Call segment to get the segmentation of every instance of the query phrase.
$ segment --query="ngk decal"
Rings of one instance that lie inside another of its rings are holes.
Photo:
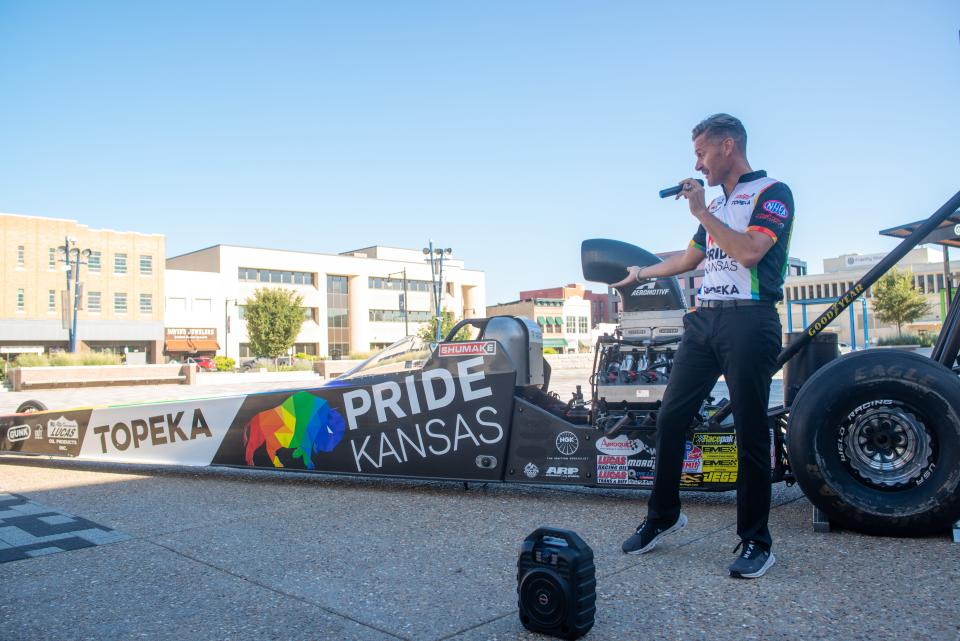
[[[92,412],[81,452],[82,457],[94,459],[137,462],[170,463],[185,465],[208,465],[228,430],[245,397],[234,398],[169,403],[138,407],[96,409]]]
[[[573,455],[578,450],[579,444],[579,439],[572,431],[563,431],[556,438],[555,442],[557,450],[562,454],[568,456]]]

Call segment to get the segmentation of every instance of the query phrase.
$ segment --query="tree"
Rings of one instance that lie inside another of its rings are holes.
[[[304,321],[303,298],[291,290],[280,288],[274,289],[262,288],[256,290],[251,298],[245,300],[246,310],[245,317],[251,350],[257,355],[276,359],[280,355],[286,353],[293,345]]]
[[[909,275],[894,268],[877,281],[873,288],[873,308],[882,322],[887,323],[896,323],[898,331],[898,336],[902,334],[901,330],[903,324],[912,322],[918,319],[928,312],[930,307],[924,296],[914,289],[912,279]]]
[[[427,342],[434,342],[436,339],[436,326],[437,320],[434,316],[430,321],[422,325],[417,333],[418,337]],[[451,311],[444,310],[442,314],[441,331],[441,340],[445,339],[447,335],[456,323],[454,315]],[[470,340],[470,334],[469,327],[465,326],[458,331],[453,340],[458,341]]]

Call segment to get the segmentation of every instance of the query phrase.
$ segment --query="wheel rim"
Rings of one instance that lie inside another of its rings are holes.
[[[843,430],[841,440],[848,464],[856,474],[868,484],[885,489],[903,486],[923,477],[933,457],[933,436],[919,417],[908,409],[895,404],[887,404],[881,407],[871,408],[858,416]]]

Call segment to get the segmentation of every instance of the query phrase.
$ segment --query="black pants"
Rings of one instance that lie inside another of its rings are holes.
[[[684,317],[685,332],[677,353],[657,421],[655,482],[648,504],[648,520],[657,523],[672,523],[680,514],[679,487],[687,430],[702,402],[723,373],[730,392],[738,444],[737,509],[738,536],[745,540],[752,540],[769,549],[772,543],[768,522],[771,494],[771,444],[766,413],[772,374],[781,346],[781,324],[775,306],[759,306],[700,309]]]

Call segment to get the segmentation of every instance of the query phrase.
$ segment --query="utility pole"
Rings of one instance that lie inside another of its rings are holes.
[[[444,284],[443,281],[443,263],[444,257],[449,257],[452,253],[452,249],[448,248],[434,248],[432,240],[429,240],[429,245],[421,251],[427,256],[431,264],[431,277],[434,293],[434,297],[436,324],[436,342],[439,343],[442,338],[441,334],[442,314],[442,301]]]
[[[85,260],[81,262],[81,256],[86,260],[93,252],[89,249],[79,250],[76,239],[66,236],[64,245],[58,248],[63,255],[60,260],[66,264],[66,294],[64,314],[67,315],[67,307],[70,303],[69,299],[71,283],[71,276],[73,281],[73,291],[72,316],[66,324],[69,337],[69,351],[75,354],[77,350],[77,317],[80,306],[80,265],[89,263]],[[75,263],[71,266],[71,253],[75,256]]]
[[[407,270],[405,266],[401,271],[389,273],[386,280],[391,281],[394,274],[402,274],[403,292],[402,302],[403,301],[401,312],[403,310],[405,327],[405,336],[409,336],[409,316],[408,312],[409,306],[409,302],[407,284]]]

